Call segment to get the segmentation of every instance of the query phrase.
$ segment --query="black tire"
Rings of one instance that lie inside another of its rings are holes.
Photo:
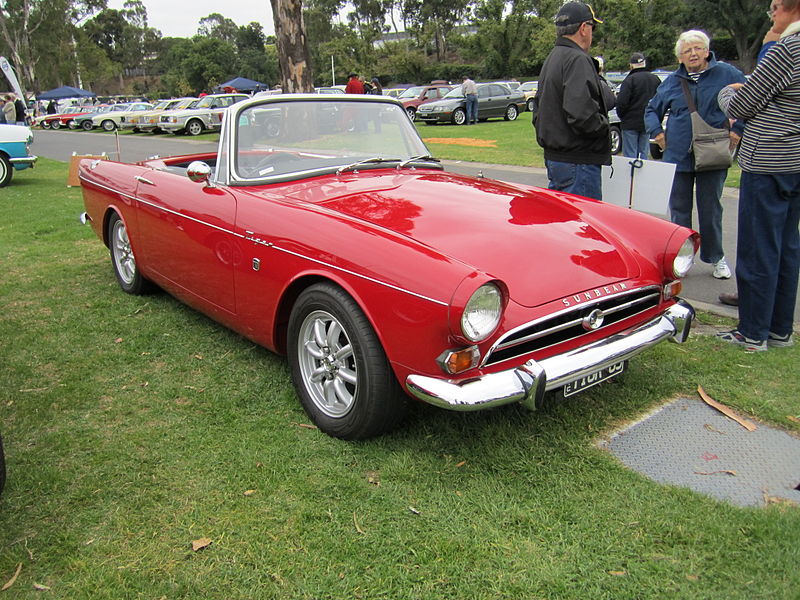
[[[94,125],[91,119],[82,122],[81,127],[86,131],[90,131],[93,129]]]
[[[529,112],[533,112],[535,103],[535,101],[534,97],[532,97],[527,100],[526,105],[527,103],[527,109]]]
[[[125,223],[115,211],[108,220],[107,229],[108,246],[110,251],[112,266],[119,285],[124,292],[134,295],[141,295],[149,292],[152,288],[151,282],[142,276],[137,266],[135,257],[133,253]]]
[[[453,111],[452,118],[452,122],[457,125],[462,125],[466,124],[466,113],[464,108],[458,108]]]
[[[5,484],[6,476],[5,462],[4,451],[2,441],[2,436],[0,436],[0,493],[2,493]]]
[[[11,181],[13,174],[13,168],[7,156],[0,154],[0,187],[4,187],[8,185]]]
[[[295,388],[306,413],[320,430],[334,437],[350,440],[369,438],[389,431],[401,421],[407,407],[406,397],[398,384],[381,345],[370,323],[356,302],[342,289],[332,283],[321,283],[309,287],[300,295],[292,309],[288,330],[288,359]]]
[[[412,106],[410,106],[405,109],[407,114],[412,122],[415,120],[416,114],[416,109]]]
[[[504,120],[509,121],[513,121],[517,119],[519,112],[517,105],[513,104],[508,105],[504,114]]]
[[[186,124],[185,129],[186,133],[190,135],[195,136],[199,135],[204,131],[204,126],[202,122],[196,119],[192,119]]]
[[[616,125],[612,125],[610,128],[610,134],[611,154],[614,155],[618,154],[622,148],[622,137],[620,128]]]
[[[101,126],[104,131],[110,132],[115,130],[116,129],[116,125],[114,121],[109,119],[108,119],[101,121]]]
[[[61,125],[60,121],[56,119],[51,122],[50,126],[52,130],[56,130],[60,129]]]
[[[42,129],[49,129],[51,126],[51,122],[47,121],[42,121],[41,124]]]

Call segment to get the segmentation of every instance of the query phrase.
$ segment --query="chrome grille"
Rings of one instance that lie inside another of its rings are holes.
[[[561,343],[579,338],[591,332],[602,331],[617,323],[658,306],[662,291],[657,287],[646,287],[585,302],[545,318],[524,325],[508,333],[492,346],[483,362],[484,366],[498,363]],[[602,310],[603,318],[602,325],[589,331],[583,325],[585,319],[595,310]]]

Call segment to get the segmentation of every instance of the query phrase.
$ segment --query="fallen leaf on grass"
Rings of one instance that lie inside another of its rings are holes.
[[[416,515],[420,515],[421,514],[419,510],[412,506],[409,506],[408,509],[411,512]]]
[[[753,431],[757,429],[757,426],[753,423],[736,414],[732,409],[716,401],[709,396],[701,386],[698,386],[697,390],[703,401],[720,412],[738,423],[749,431]]]
[[[368,483],[379,487],[381,485],[379,472],[375,471],[367,471],[365,474]]]
[[[119,337],[114,340],[114,343],[120,344],[119,343],[123,342],[123,338]]]
[[[208,538],[202,538],[192,541],[192,551],[196,552],[205,548],[212,544],[212,540]]]
[[[358,522],[356,513],[354,511],[353,516],[353,521],[357,532],[360,534],[364,535],[365,533],[361,528]]]
[[[251,496],[255,494],[257,490],[251,489],[244,491],[244,496]]]
[[[766,506],[767,505],[793,506],[797,506],[797,503],[787,498],[778,497],[769,495],[765,489],[763,492],[763,498]]]
[[[38,591],[50,591],[51,589],[50,587],[43,584],[35,583],[33,583],[33,588]]]
[[[609,571],[607,572],[611,575],[618,576],[626,576],[628,572],[624,571]]]
[[[796,423],[800,423],[800,418],[797,417],[792,415],[788,415],[787,418],[789,420]]]
[[[455,467],[458,468],[463,467],[466,463],[468,461],[464,460],[456,464]]]
[[[699,576],[697,575],[688,574],[687,576],[686,574],[686,579],[692,581],[697,581],[699,580]]]
[[[0,589],[0,591],[4,591],[8,589],[13,586],[17,578],[21,571],[22,567],[22,563],[19,563],[13,575]]]
[[[293,423],[297,426],[301,428],[312,429],[318,429],[318,427],[311,424],[301,423]]]
[[[733,476],[737,476],[736,471],[732,470],[716,470],[718,471],[706,472],[702,472],[694,471],[694,474],[703,475],[725,474]]]

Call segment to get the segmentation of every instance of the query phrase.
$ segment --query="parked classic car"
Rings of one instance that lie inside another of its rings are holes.
[[[51,129],[56,130],[62,127],[69,127],[76,117],[87,114],[91,111],[91,107],[75,106],[68,106],[60,113],[44,115],[36,118],[33,123],[34,126],[38,125],[45,129]]]
[[[227,107],[235,103],[248,98],[245,94],[232,93],[234,94],[219,94],[207,95],[201,98],[198,103],[187,109],[176,111],[169,111],[161,116],[158,127],[165,131],[175,133],[185,132],[193,136],[199,135],[206,130],[218,130],[219,126],[218,121],[213,119],[212,115],[221,113]]]
[[[84,115],[75,119],[76,126],[85,130],[90,131],[96,127],[100,127],[106,131],[114,131],[119,125],[121,118],[135,112],[148,110],[152,109],[153,105],[149,103],[141,102],[132,102],[110,105],[103,111]]]
[[[538,81],[536,80],[521,83],[521,86],[517,89],[524,94],[524,98],[526,103],[526,107],[529,112],[533,112],[533,100],[538,90]]]
[[[123,292],[142,295],[154,285],[270,350],[287,355],[298,397],[313,422],[329,435],[349,439],[375,436],[397,425],[407,405],[407,395],[446,409],[469,411],[518,402],[534,410],[549,389],[570,396],[623,371],[630,358],[663,340],[685,341],[694,310],[677,296],[700,243],[697,233],[674,224],[607,203],[538,188],[448,173],[430,154],[398,101],[384,96],[306,94],[247,99],[226,110],[217,153],[150,159],[136,164],[84,159],[79,168],[86,212],[80,216],[109,248],[113,270]],[[278,117],[289,126],[268,127]]]
[[[124,130],[128,129],[138,132],[150,132],[158,129],[158,125],[161,114],[168,110],[178,110],[186,108],[190,106],[192,101],[196,102],[198,98],[188,97],[176,98],[158,101],[151,109],[128,114],[123,114],[119,123],[119,128]]]
[[[432,82],[430,85],[416,86],[409,88],[402,92],[397,97],[402,103],[410,118],[414,120],[419,106],[431,102],[438,100],[446,95],[454,87],[446,82]]]
[[[33,140],[33,133],[29,127],[6,124],[0,124],[0,187],[6,186],[11,182],[14,171],[33,167],[39,157],[30,154],[29,147]]]
[[[518,91],[513,91],[504,84],[500,83],[482,83],[477,85],[478,97],[478,118],[482,121],[489,118],[500,117],[512,121],[516,119],[519,113],[525,110],[526,106],[523,93]],[[452,123],[458,125],[466,124],[466,102],[460,85],[446,94],[443,99],[425,104],[419,107],[416,114],[417,119],[429,124],[444,123]]]

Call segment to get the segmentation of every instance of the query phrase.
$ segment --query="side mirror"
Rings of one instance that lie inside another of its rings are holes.
[[[208,186],[212,186],[210,181],[212,170],[208,164],[202,161],[193,161],[188,165],[186,173],[190,180],[197,183],[203,182]]]

